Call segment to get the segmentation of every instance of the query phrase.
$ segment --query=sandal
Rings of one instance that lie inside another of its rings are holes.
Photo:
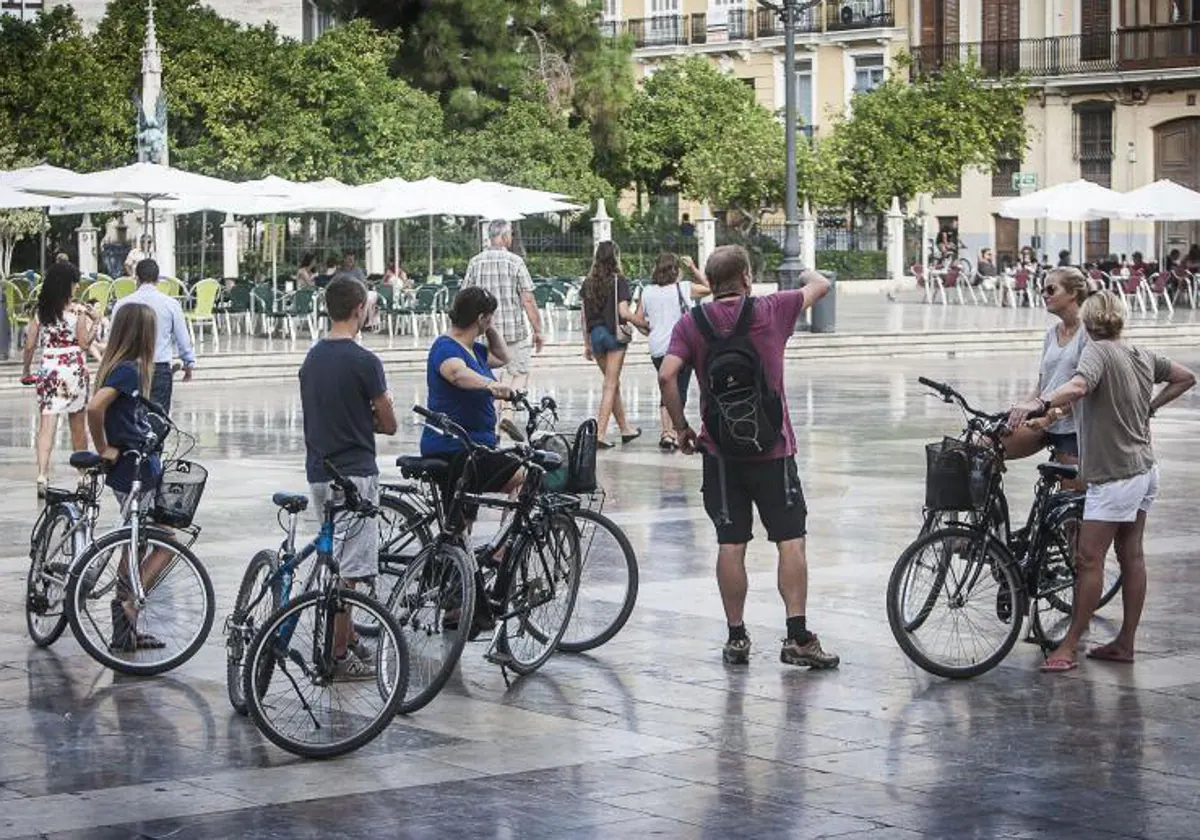
[[[1075,670],[1078,666],[1077,660],[1069,660],[1057,657],[1052,657],[1045,661],[1039,670],[1043,673],[1063,673]]]
[[[610,442],[606,441],[602,439],[597,439],[596,444],[598,449],[609,449],[614,448],[614,444]]]
[[[642,431],[639,426],[632,434],[626,434],[622,433],[621,438],[623,444],[628,444],[640,437],[642,435]]]
[[[166,648],[166,643],[150,634],[135,633],[135,645],[137,650],[154,650]]]
[[[673,436],[666,432],[662,432],[658,445],[660,449],[665,452],[674,451],[677,447],[677,442]]]

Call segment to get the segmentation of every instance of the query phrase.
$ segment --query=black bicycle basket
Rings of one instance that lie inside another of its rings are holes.
[[[998,462],[994,452],[989,449],[954,438],[945,438],[942,442],[927,444],[926,508],[930,510],[961,511],[982,510],[986,503],[988,489],[996,473]]]
[[[598,487],[596,471],[597,447],[597,422],[593,419],[587,419],[578,428],[571,446],[568,474],[567,491],[573,493],[593,493]]]
[[[207,470],[199,464],[183,460],[165,462],[163,474],[156,493],[152,515],[152,519],[157,523],[176,528],[186,528],[192,524],[202,496],[207,478]]]

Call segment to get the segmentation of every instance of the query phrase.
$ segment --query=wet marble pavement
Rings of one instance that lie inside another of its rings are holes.
[[[648,370],[635,368],[625,382],[631,410],[647,437],[601,456],[601,478],[609,493],[606,510],[626,529],[642,563],[639,605],[623,634],[590,656],[554,656],[540,672],[509,687],[473,644],[444,695],[355,755],[329,763],[305,763],[270,746],[225,700],[223,642],[216,631],[196,658],[170,675],[149,679],[119,678],[89,660],[68,633],[51,650],[37,650],[26,637],[22,608],[27,534],[33,517],[32,405],[26,394],[0,398],[0,838],[451,837],[870,838],[1195,838],[1200,820],[1200,573],[1196,564],[1200,525],[1193,513],[1200,463],[1194,454],[1200,398],[1189,396],[1154,421],[1164,486],[1147,535],[1151,588],[1135,666],[1088,663],[1066,677],[1037,674],[1038,651],[1020,644],[1001,667],[974,682],[949,683],[916,670],[899,652],[886,625],[883,596],[890,565],[917,528],[923,488],[923,443],[957,430],[955,412],[924,395],[914,380],[919,373],[954,381],[982,405],[1002,407],[1029,386],[1031,359],[995,358],[794,365],[788,378],[810,518],[810,624],[843,659],[842,670],[822,674],[779,664],[776,644],[783,633],[771,547],[760,538],[751,545],[748,620],[756,648],[749,668],[722,666],[723,621],[712,575],[714,539],[699,502],[699,461],[655,450],[656,394]],[[304,487],[299,398],[291,384],[218,385],[201,381],[176,387],[177,420],[199,438],[195,457],[211,470],[198,551],[212,573],[222,619],[249,556],[279,540],[269,493]],[[534,387],[557,394],[566,426],[588,415],[599,398],[598,377],[538,371]],[[1007,480],[1016,510],[1028,503],[1032,463],[1014,465]],[[413,448],[419,428],[405,422],[397,439],[381,442],[381,464]],[[410,376],[392,383],[400,407],[421,397],[422,382]],[[1119,599],[1095,626],[1099,637],[1111,633]]]

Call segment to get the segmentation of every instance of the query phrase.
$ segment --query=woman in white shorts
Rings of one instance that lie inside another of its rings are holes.
[[[1064,642],[1047,659],[1041,670],[1060,673],[1077,668],[1076,652],[1101,597],[1104,557],[1114,544],[1122,575],[1123,624],[1115,640],[1088,651],[1089,658],[1129,663],[1134,660],[1134,640],[1147,589],[1143,545],[1145,518],[1158,492],[1158,471],[1151,444],[1149,421],[1156,411],[1195,386],[1195,375],[1183,366],[1121,341],[1126,309],[1122,299],[1104,290],[1088,297],[1080,313],[1090,339],[1080,357],[1074,377],[1042,398],[1021,403],[1020,408],[1032,412],[1073,405],[1078,424],[1080,476],[1088,487],[1076,554],[1076,584],[1072,622]],[[1168,383],[1156,395],[1153,388],[1157,383]]]

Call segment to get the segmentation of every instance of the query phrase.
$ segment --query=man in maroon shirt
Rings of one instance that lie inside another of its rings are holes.
[[[687,424],[677,385],[677,374],[687,364],[695,369],[700,387],[702,416],[708,417],[710,386],[706,371],[710,347],[690,311],[675,326],[670,346],[659,372],[660,386],[683,452],[690,454],[699,449],[703,454],[703,493],[705,508],[716,529],[718,541],[717,579],[730,631],[722,654],[725,663],[748,664],[750,647],[743,616],[748,583],[745,565],[746,545],[752,538],[752,506],[756,508],[769,540],[777,544],[779,559],[778,586],[786,608],[787,636],[780,651],[782,663],[830,669],[839,665],[839,657],[823,650],[818,639],[806,626],[807,568],[805,544],[807,511],[795,462],[796,442],[788,414],[784,384],[784,350],[801,313],[826,294],[830,284],[821,274],[809,270],[802,277],[804,287],[754,299],[749,335],[765,375],[765,384],[783,401],[782,424],[772,449],[762,454],[737,457],[719,451],[712,430],[703,425],[699,436]],[[752,280],[749,255],[740,245],[716,248],[704,269],[715,299],[703,309],[717,336],[729,336],[751,294]]]

